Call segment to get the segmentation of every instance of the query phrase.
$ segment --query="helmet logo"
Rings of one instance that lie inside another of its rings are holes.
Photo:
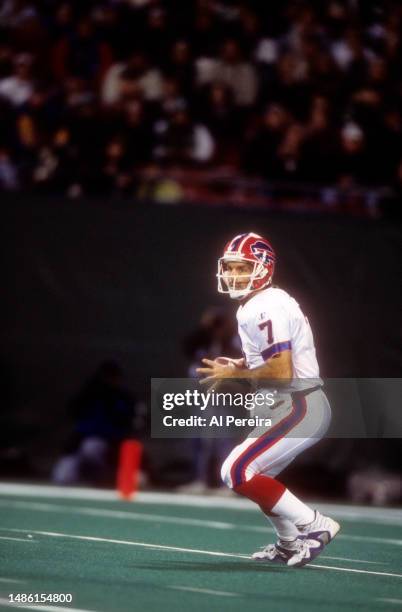
[[[265,241],[257,241],[251,245],[250,244],[250,248],[253,254],[261,263],[265,264],[274,262],[274,257],[272,249]]]

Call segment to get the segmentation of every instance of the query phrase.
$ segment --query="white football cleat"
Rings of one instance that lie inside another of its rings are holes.
[[[252,558],[259,561],[267,561],[273,563],[298,567],[304,565],[312,560],[321,552],[323,545],[318,540],[308,540],[304,538],[296,538],[295,540],[287,541],[280,540],[275,544],[270,544],[261,550],[253,554]]]
[[[340,525],[334,520],[329,517],[323,515],[316,510],[314,520],[310,523],[302,526],[298,525],[299,532],[307,539],[311,539],[319,541],[323,547],[330,543],[340,530]]]
[[[317,557],[322,552],[324,545],[319,541],[315,539],[305,539],[297,538],[294,543],[294,549],[288,551],[288,555],[287,565],[293,567],[301,567],[309,563]]]
[[[290,542],[279,540],[275,545],[271,544],[266,547],[261,551],[257,552],[252,555],[252,559],[267,561],[274,563],[284,564],[291,567],[301,567],[309,563],[315,559],[332,540],[336,536],[340,529],[340,525],[332,519],[323,515],[315,510],[315,518],[311,523],[298,527],[301,536]]]
[[[273,544],[269,544],[260,551],[256,552],[252,555],[252,558],[259,561],[268,561],[273,563],[286,564],[287,559],[285,555],[281,551],[278,547],[278,545]]]

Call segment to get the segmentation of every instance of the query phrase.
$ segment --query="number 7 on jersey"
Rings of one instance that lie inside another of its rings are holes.
[[[274,340],[273,335],[272,320],[268,320],[264,322],[263,322],[258,325],[259,329],[262,330],[267,327],[267,338],[268,344],[272,344]]]

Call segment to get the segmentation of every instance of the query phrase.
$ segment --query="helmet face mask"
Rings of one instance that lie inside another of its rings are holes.
[[[217,274],[218,282],[218,293],[229,294],[232,299],[240,299],[259,289],[254,286],[255,281],[260,281],[267,275],[267,271],[260,263],[246,260],[240,260],[242,263],[249,263],[252,267],[250,274],[245,274],[231,273],[226,264],[233,262],[238,262],[239,260],[229,259],[223,257],[218,260],[218,270]]]
[[[229,294],[232,299],[242,299],[254,292],[267,287],[271,284],[275,262],[275,254],[269,242],[257,234],[251,233],[237,236],[230,241],[225,247],[223,256],[218,261],[217,279],[218,279],[218,293]],[[250,264],[250,270],[249,274],[240,273],[234,269],[232,272],[228,267],[228,263],[246,264]]]

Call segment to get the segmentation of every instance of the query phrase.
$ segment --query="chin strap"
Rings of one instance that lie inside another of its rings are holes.
[[[272,279],[270,279],[266,284],[261,287],[242,290],[235,290],[229,291],[230,298],[233,299],[241,300],[247,297],[253,293],[267,288],[271,286],[272,284]],[[233,295],[236,294],[238,295]]]

